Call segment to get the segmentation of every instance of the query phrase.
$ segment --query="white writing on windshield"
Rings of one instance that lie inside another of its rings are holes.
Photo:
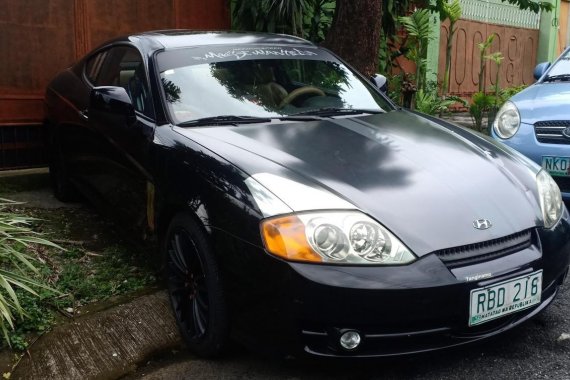
[[[216,58],[217,59],[231,58],[240,59],[251,56],[289,56],[293,57],[298,56],[314,56],[318,54],[309,50],[291,49],[281,49],[283,48],[269,49],[265,48],[259,49],[232,49],[225,52],[208,52],[202,56],[191,57],[196,60],[207,60]]]

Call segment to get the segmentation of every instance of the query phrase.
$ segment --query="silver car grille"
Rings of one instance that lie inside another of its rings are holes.
[[[562,131],[570,126],[570,120],[555,120],[551,121],[539,121],[534,124],[535,134],[538,141],[542,143],[559,144],[570,144],[570,139],[566,137],[562,134]]]

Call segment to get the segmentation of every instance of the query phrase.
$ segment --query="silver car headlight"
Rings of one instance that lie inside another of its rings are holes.
[[[513,102],[507,101],[499,110],[497,114],[493,123],[493,128],[495,132],[500,138],[504,139],[508,139],[512,137],[519,129],[521,120],[519,111]]]
[[[395,265],[408,264],[416,259],[409,249],[387,229],[373,219],[358,211],[339,211],[337,212],[312,212],[293,214],[266,219],[261,222],[261,229],[264,245],[268,252],[286,260],[322,263],[353,264],[360,265]]]
[[[560,189],[548,172],[544,170],[540,170],[536,177],[538,190],[545,228],[550,228],[558,222],[562,214],[563,208],[563,204]]]

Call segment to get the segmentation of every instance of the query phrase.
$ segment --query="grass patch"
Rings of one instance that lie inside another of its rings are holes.
[[[66,293],[73,294],[75,301],[83,304],[95,302],[126,293],[137,291],[155,282],[154,274],[144,267],[139,267],[140,263],[122,246],[111,246],[99,255],[75,249],[66,253],[67,259],[62,262],[62,270],[58,282],[58,289]]]
[[[15,350],[25,350],[28,346],[30,333],[37,334],[41,334],[49,330],[55,321],[54,308],[50,305],[53,298],[53,293],[45,292],[40,292],[40,297],[36,297],[26,292],[20,291],[16,291],[22,307],[26,313],[25,318],[18,318],[15,323],[16,328],[8,333],[11,346]]]
[[[124,237],[122,231],[113,224],[87,207],[52,209],[51,210],[16,207],[9,208],[11,213],[38,218],[31,227],[35,231],[41,232],[43,237],[60,245],[64,250],[53,247],[37,245],[14,247],[35,259],[34,264],[39,271],[36,277],[56,290],[59,294],[40,288],[34,288],[38,296],[19,290],[15,291],[26,314],[22,317],[18,316],[15,321],[15,329],[10,331],[8,337],[12,348],[22,351],[26,348],[34,334],[40,334],[48,330],[60,319],[80,314],[83,306],[104,302],[114,296],[125,296],[156,285],[156,269],[153,259],[155,249]],[[0,291],[0,295],[6,296]]]

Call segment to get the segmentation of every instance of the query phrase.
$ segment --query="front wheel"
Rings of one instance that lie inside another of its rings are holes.
[[[165,269],[169,296],[175,317],[181,334],[189,349],[198,355],[205,357],[213,357],[221,354],[227,342],[228,332],[228,322],[220,272],[214,255],[202,231],[194,220],[189,215],[179,214],[171,222],[164,239],[163,248],[165,252]]]

